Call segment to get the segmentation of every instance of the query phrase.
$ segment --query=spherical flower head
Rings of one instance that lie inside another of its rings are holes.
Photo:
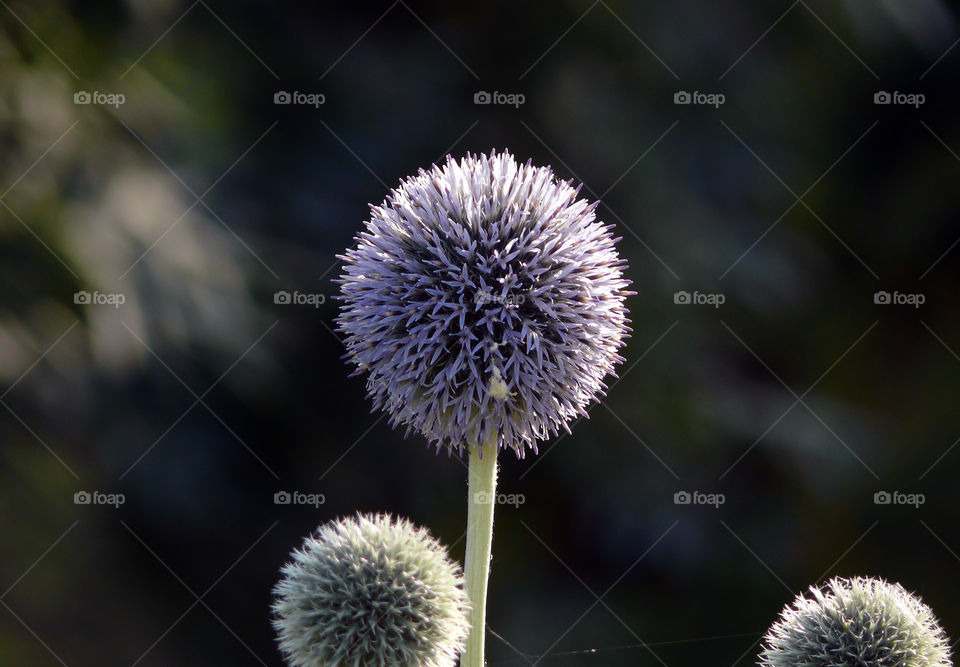
[[[413,667],[451,667],[455,665],[469,629],[467,597],[462,588],[462,576],[458,567],[450,561],[443,546],[425,531],[404,520],[396,520],[386,515],[360,515],[322,525],[292,556],[292,561],[282,568],[283,577],[274,590],[274,626],[279,636],[280,647],[290,667],[384,667],[398,665]]]
[[[596,219],[595,205],[577,197],[579,189],[557,179],[549,168],[517,163],[509,152],[447,160],[402,181],[380,206],[373,206],[365,228],[345,255],[339,328],[346,336],[347,358],[368,376],[367,387],[376,408],[386,408],[393,422],[417,430],[438,446],[456,450],[489,442],[514,449],[519,457],[562,427],[605,392],[604,377],[612,373],[629,330],[624,303],[628,285],[610,228]]]
[[[810,587],[810,597],[801,595],[783,611],[779,619],[767,633],[758,664],[764,667],[946,667],[952,665],[948,640],[929,607],[898,584],[891,584],[879,579],[858,577],[851,579],[835,578],[822,588]]]

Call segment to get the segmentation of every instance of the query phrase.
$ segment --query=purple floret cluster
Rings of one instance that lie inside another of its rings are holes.
[[[376,408],[387,409],[392,422],[420,432],[432,443],[452,451],[487,443],[513,449],[520,458],[541,440],[550,437],[604,393],[604,379],[623,358],[618,353],[630,331],[624,300],[630,294],[611,229],[596,218],[596,205],[578,197],[579,188],[558,179],[549,168],[517,163],[508,152],[446,160],[401,182],[371,214],[355,244],[342,257],[340,331],[345,334],[348,360],[367,376],[367,388]]]

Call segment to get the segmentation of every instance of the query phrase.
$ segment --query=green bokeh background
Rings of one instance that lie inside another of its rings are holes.
[[[105,3],[11,2],[0,7],[0,382],[0,665],[281,665],[268,621],[269,592],[289,551],[317,524],[354,511],[390,511],[426,526],[462,559],[466,468],[371,414],[361,378],[350,378],[334,328],[337,259],[389,186],[446,155],[505,148],[581,183],[605,220],[616,224],[637,295],[629,299],[633,329],[619,380],[587,419],[522,462],[502,456],[501,490],[523,496],[523,505],[498,507],[490,600],[489,665],[752,665],[761,634],[795,593],[834,575],[871,574],[899,581],[930,603],[952,637],[960,637],[958,504],[960,341],[958,312],[960,141],[956,5],[935,0],[702,3],[559,2],[235,3],[131,0]],[[279,490],[323,493],[320,508],[274,505]],[[80,490],[125,494],[120,508],[73,504]],[[323,106],[275,105],[278,90],[325,94]],[[675,492],[724,493],[721,507],[675,505]],[[879,491],[925,494],[920,508],[874,504]],[[318,308],[273,303],[278,290],[326,295]],[[125,295],[120,308],[73,303],[78,290]],[[481,90],[524,94],[521,107],[473,104]],[[673,104],[678,91],[725,94],[721,107]],[[878,91],[925,94],[921,107],[873,104]],[[674,303],[679,290],[725,295],[720,308]],[[122,93],[122,106],[73,104],[76,92]],[[922,306],[875,304],[879,290],[924,296]]]

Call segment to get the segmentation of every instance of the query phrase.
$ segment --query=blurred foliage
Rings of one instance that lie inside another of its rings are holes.
[[[462,558],[466,472],[459,460],[438,455],[370,413],[361,378],[349,379],[335,328],[337,259],[388,186],[446,154],[505,147],[578,181],[618,230],[637,293],[630,301],[634,331],[620,375],[591,416],[523,462],[504,455],[501,488],[527,502],[498,510],[490,600],[489,664],[580,664],[751,664],[760,635],[795,592],[833,575],[870,574],[897,580],[929,602],[954,638],[960,636],[960,599],[955,594],[960,535],[956,497],[960,331],[957,308],[960,141],[956,7],[938,0],[720,4],[600,2],[525,3],[271,4],[128,0],[94,5],[48,1],[0,7],[0,253],[5,288],[0,303],[0,602],[0,664],[141,664],[280,664],[268,620],[269,591],[290,548],[323,520],[358,511],[391,510],[427,527]],[[324,493],[328,502],[318,508],[273,505],[280,489]],[[521,108],[473,105],[477,90],[523,93]],[[678,490],[724,493],[721,508],[674,505]],[[879,490],[926,494],[921,508],[874,505]],[[721,108],[673,104],[678,90],[724,93]],[[79,490],[126,494],[118,509],[72,503]],[[274,304],[277,290],[325,294],[320,308]],[[272,103],[279,90],[324,93],[320,108]],[[726,295],[719,309],[673,303],[677,290]],[[925,94],[920,108],[872,103],[880,90]],[[921,308],[874,304],[877,290],[925,295]],[[122,106],[73,104],[79,91],[124,94]],[[125,296],[119,308],[74,303],[80,290]]]

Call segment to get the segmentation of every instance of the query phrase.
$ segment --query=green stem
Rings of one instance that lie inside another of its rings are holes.
[[[477,445],[470,449],[469,462],[467,537],[465,563],[465,578],[466,592],[471,603],[470,621],[471,625],[466,647],[461,660],[461,667],[484,667],[484,654],[486,602],[491,556],[494,508],[496,503],[497,448],[495,439],[484,445],[482,458]]]

